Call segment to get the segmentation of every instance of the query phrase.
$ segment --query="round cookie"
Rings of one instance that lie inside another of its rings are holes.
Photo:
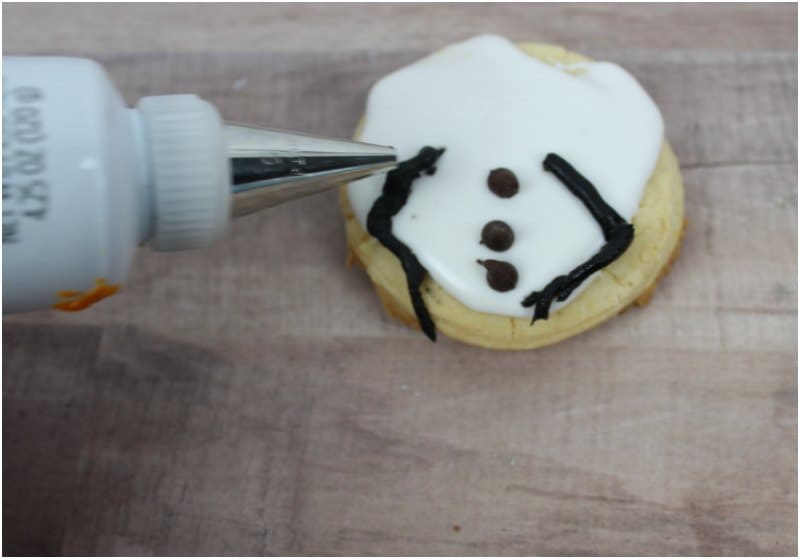
[[[422,297],[438,331],[450,337],[470,344],[496,349],[530,349],[558,342],[600,324],[634,304],[646,304],[658,281],[677,254],[684,226],[683,186],[677,161],[669,145],[665,141],[632,221],[635,231],[633,241],[621,257],[596,274],[594,280],[560,309],[551,312],[549,318],[531,325],[530,319],[476,311],[467,307],[446,291],[428,275],[421,288]],[[397,258],[363,229],[353,212],[346,187],[340,191],[341,206],[345,218],[350,260],[365,267],[388,314],[412,326],[418,327],[404,272]],[[590,60],[555,46],[531,43],[517,45],[524,52],[550,65],[565,67]]]

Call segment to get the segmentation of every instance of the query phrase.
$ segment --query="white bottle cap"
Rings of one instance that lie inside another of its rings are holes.
[[[138,105],[144,126],[144,132],[152,176],[152,195],[154,211],[151,245],[155,250],[163,251],[187,249],[205,246],[222,236],[227,226],[230,214],[230,171],[223,138],[222,120],[213,106],[194,95],[167,95],[141,98]]]

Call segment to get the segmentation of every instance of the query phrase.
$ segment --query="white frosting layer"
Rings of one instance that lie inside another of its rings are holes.
[[[435,175],[418,178],[406,206],[393,218],[394,235],[409,246],[433,278],[457,299],[473,310],[511,316],[531,316],[532,310],[520,306],[524,297],[586,260],[604,244],[602,233],[587,209],[541,164],[548,152],[558,153],[594,184],[606,201],[628,220],[633,217],[659,153],[663,135],[663,122],[657,107],[632,76],[616,65],[601,62],[582,64],[579,77],[549,66],[523,53],[507,40],[496,36],[480,36],[445,49],[383,78],[370,90],[362,141],[396,146],[400,160],[414,156],[423,145],[446,148]],[[349,197],[357,220],[365,227],[367,214],[382,189],[384,175],[358,181],[349,185]],[[488,287],[484,269],[475,260],[491,258],[508,261],[519,270],[517,288],[501,293]],[[507,222],[515,232],[515,242],[506,252],[495,252],[479,243],[482,226],[495,218]],[[519,194],[507,199],[499,198],[486,187],[489,170],[500,167],[511,169],[520,181]]]

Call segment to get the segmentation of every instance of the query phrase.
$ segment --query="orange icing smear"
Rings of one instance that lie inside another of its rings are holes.
[[[114,294],[120,289],[121,284],[108,284],[104,278],[96,278],[94,288],[84,292],[72,290],[61,291],[57,293],[58,299],[66,299],[53,305],[53,308],[68,312],[73,312],[85,309],[97,302]]]

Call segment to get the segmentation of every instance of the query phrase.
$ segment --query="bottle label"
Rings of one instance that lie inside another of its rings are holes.
[[[44,91],[36,86],[9,86],[3,78],[3,136],[2,235],[3,245],[22,242],[26,223],[30,220],[42,221],[47,218],[50,206],[50,186],[46,177],[47,163],[46,147],[47,133],[44,126],[43,110]]]

